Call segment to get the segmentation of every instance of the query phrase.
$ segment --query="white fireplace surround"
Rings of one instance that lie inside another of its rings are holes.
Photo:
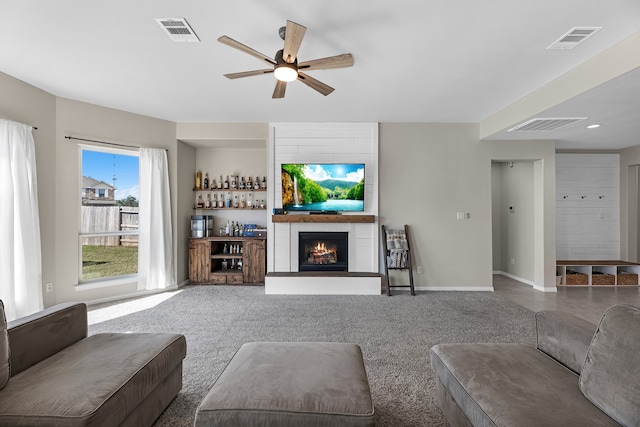
[[[376,220],[372,223],[335,222],[327,223],[308,222],[274,223],[268,220],[267,261],[267,277],[265,281],[265,293],[290,294],[381,294],[380,275],[370,274],[365,277],[356,275],[343,274],[338,278],[334,275],[307,277],[295,277],[298,270],[298,232],[348,232],[349,257],[348,264],[349,273],[378,273],[379,258],[378,189],[378,123],[284,123],[270,125],[269,156],[269,175],[271,182],[268,192],[268,211],[282,206],[281,163],[365,163],[365,210],[357,214],[373,215]],[[284,273],[274,275],[268,273]]]

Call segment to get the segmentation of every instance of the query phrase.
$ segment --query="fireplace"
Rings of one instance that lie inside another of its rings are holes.
[[[298,232],[299,246],[299,266],[298,271],[348,271],[348,232]]]

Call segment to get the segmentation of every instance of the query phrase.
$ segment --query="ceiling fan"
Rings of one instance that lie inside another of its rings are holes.
[[[273,59],[227,36],[221,36],[217,41],[249,54],[272,65],[272,68],[250,71],[227,74],[223,76],[233,79],[273,73],[277,80],[272,98],[284,98],[287,82],[298,80],[315,90],[326,96],[335,90],[334,89],[304,73],[303,71],[312,70],[349,67],[353,65],[353,58],[351,54],[344,54],[302,62],[298,63],[297,54],[307,28],[287,19],[286,26],[280,28],[279,35],[284,41],[284,48],[278,51]]]

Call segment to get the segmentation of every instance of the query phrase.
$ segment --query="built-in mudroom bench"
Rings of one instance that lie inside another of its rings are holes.
[[[638,279],[640,272],[640,264],[622,261],[586,260],[558,260],[556,263],[556,284],[559,286],[638,286]]]

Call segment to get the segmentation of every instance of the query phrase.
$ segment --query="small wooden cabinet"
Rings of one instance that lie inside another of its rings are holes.
[[[266,269],[266,239],[251,237],[208,237],[206,238],[190,238],[189,249],[189,279],[192,284],[264,284]],[[238,249],[233,251],[232,247]]]

